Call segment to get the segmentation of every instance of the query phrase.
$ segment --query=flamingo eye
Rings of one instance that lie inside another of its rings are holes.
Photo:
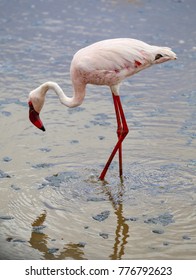
[[[160,54],[158,54],[155,56],[155,60],[157,60],[161,58],[162,57],[164,56]]]

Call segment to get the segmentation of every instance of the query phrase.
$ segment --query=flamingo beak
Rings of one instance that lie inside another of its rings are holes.
[[[45,131],[45,128],[39,116],[39,113],[36,112],[31,101],[29,101],[29,118],[30,120],[35,126],[43,131]]]

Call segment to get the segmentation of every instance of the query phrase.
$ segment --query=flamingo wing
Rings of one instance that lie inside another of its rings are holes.
[[[72,63],[72,69],[79,71],[80,75],[85,79],[86,83],[109,85],[109,86],[120,83],[123,79],[134,74],[139,71],[149,66],[151,62],[154,57],[151,50],[152,46],[149,45],[139,40],[122,38],[123,39],[116,39],[106,40],[95,43],[80,50],[75,54]]]

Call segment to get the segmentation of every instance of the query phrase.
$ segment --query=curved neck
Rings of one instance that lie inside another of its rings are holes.
[[[71,108],[72,107],[80,106],[83,101],[85,94],[85,85],[81,84],[78,86],[74,85],[74,90],[73,97],[69,97],[65,94],[61,88],[57,83],[49,81],[41,85],[40,87],[42,87],[43,91],[41,89],[41,93],[42,91],[45,96],[46,94],[46,93],[49,89],[54,90],[54,91],[57,95],[58,96],[61,103],[66,106]]]

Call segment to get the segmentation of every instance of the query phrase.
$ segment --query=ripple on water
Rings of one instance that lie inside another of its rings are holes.
[[[191,193],[195,191],[195,183],[194,168],[177,164],[172,163],[168,164],[157,164],[153,165],[153,163],[135,163],[130,164],[129,168],[125,167],[125,174],[123,182],[122,184],[118,177],[116,168],[109,170],[106,179],[109,181],[101,182],[98,178],[98,173],[95,169],[87,168],[74,171],[60,172],[50,176],[47,176],[44,181],[39,185],[38,189],[46,189],[51,188],[66,200],[73,199],[88,202],[108,201],[107,191],[112,192],[113,196],[117,196],[117,200],[121,198],[125,204],[128,199],[128,202],[135,193],[143,191],[143,193],[149,194],[154,197],[165,194],[171,194],[176,193],[176,195],[191,195]],[[119,189],[125,195],[119,195]]]
[[[14,198],[10,200],[9,209],[15,215],[9,215],[1,219],[4,223],[8,222],[9,232],[8,240],[10,244],[19,244],[20,248],[18,254],[22,258],[24,250],[29,252],[25,247],[35,246],[35,240],[40,240],[36,246],[40,247],[43,242],[47,242],[47,258],[57,258],[63,247],[70,252],[69,248],[76,248],[79,252],[81,258],[85,258],[84,251],[94,247],[97,239],[112,241],[115,237],[116,229],[124,228],[126,233],[124,241],[128,248],[139,242],[145,247],[149,243],[145,257],[151,256],[155,249],[157,253],[162,250],[161,243],[164,248],[168,248],[168,254],[177,253],[177,244],[188,246],[189,242],[194,242],[195,226],[196,217],[192,209],[196,207],[195,198],[195,181],[193,166],[182,166],[178,164],[170,164],[147,162],[137,162],[125,166],[123,183],[119,180],[116,166],[110,170],[107,176],[107,181],[102,182],[98,180],[98,171],[92,167],[57,173],[46,177],[37,187],[25,190],[21,188],[16,192],[12,187]],[[131,257],[133,253],[137,256],[142,248],[134,245],[126,257]],[[85,244],[83,249],[77,244]],[[69,239],[70,243],[65,245],[65,241]],[[31,256],[36,252],[32,250]],[[39,250],[38,255],[43,255]],[[24,242],[16,242],[20,239]],[[67,253],[68,258],[72,256]]]

